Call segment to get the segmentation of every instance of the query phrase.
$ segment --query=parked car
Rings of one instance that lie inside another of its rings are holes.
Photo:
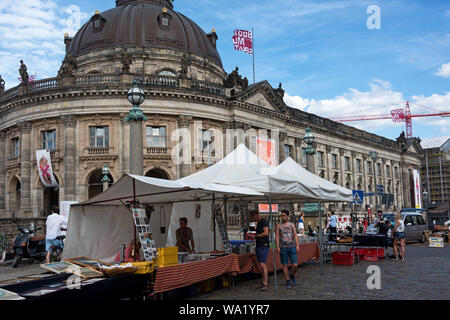
[[[418,240],[416,241],[426,242],[426,237],[425,232],[427,228],[426,222],[421,213],[413,212],[401,212],[403,220],[405,225],[406,241],[411,241]],[[395,213],[386,213],[382,215],[382,219],[388,219],[391,223],[392,226],[395,226]],[[366,234],[378,234],[378,228],[374,228],[374,224],[369,225],[367,229]],[[391,232],[390,230],[387,235],[390,236]]]

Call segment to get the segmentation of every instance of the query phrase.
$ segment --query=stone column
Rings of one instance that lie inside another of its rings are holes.
[[[179,174],[179,178],[185,177],[191,174],[192,150],[193,150],[192,145],[192,141],[190,132],[190,128],[192,120],[192,116],[186,116],[182,115],[177,118],[177,130],[179,130],[178,135],[180,139],[178,143],[182,148],[182,153],[176,154],[181,158],[178,161],[177,170]],[[196,141],[193,142],[196,143]]]
[[[332,182],[332,158],[331,160],[332,147],[328,145],[326,145],[326,153],[324,157],[324,160],[326,165],[327,179],[328,181]]]
[[[315,152],[315,154],[310,154],[307,153],[306,158],[307,156],[307,170],[314,174],[316,174],[315,165],[315,155],[318,152],[316,151]],[[315,151],[316,150],[316,146],[315,142],[312,146],[314,149]]]
[[[126,117],[126,115],[122,116],[121,117],[121,122],[120,120],[122,131],[122,137],[121,141],[122,147],[122,165],[121,170],[123,174],[129,174],[130,172],[130,125],[129,123],[125,121],[124,117]]]
[[[130,122],[130,173],[134,175],[143,175],[143,137],[142,120],[134,120]]]
[[[363,190],[366,192],[368,192],[368,180],[369,182],[368,176],[369,172],[367,169],[367,162],[369,158],[367,154],[362,154],[362,163],[363,181],[364,185]],[[369,205],[370,203],[367,197],[364,197],[364,205]]]
[[[4,216],[6,212],[6,161],[7,157],[6,142],[6,133],[2,131],[1,133],[0,131],[0,217]]]
[[[64,124],[64,187],[64,191],[65,201],[76,201],[76,180],[76,137],[75,130],[77,123],[77,118],[73,115],[69,115],[61,117]]]
[[[20,216],[25,217],[32,217],[31,198],[31,185],[32,155],[32,151],[31,138],[32,126],[31,122],[19,122],[18,125],[20,132],[20,157],[21,163],[20,167],[21,177],[21,201]]]
[[[287,133],[281,132],[279,134],[279,164],[286,160],[285,153],[284,144],[285,146],[285,141],[287,137]]]

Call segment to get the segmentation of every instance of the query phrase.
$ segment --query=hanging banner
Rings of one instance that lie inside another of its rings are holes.
[[[258,204],[258,209],[260,213],[270,213],[270,209],[269,204]],[[278,204],[272,204],[272,213],[278,213]]]
[[[418,171],[418,170],[413,170],[414,185],[415,201],[416,209],[422,208],[421,191],[420,179],[420,175]]]
[[[405,114],[403,109],[395,109],[391,111],[391,114],[393,122],[399,123],[400,122],[405,122]]]
[[[253,35],[252,31],[240,30],[234,30],[233,41],[234,48],[238,51],[242,51],[251,55],[253,55]]]
[[[53,188],[58,187],[58,183],[57,183],[52,170],[50,152],[47,150],[37,150],[36,153],[36,157],[37,161],[38,171],[42,184],[47,188]]]
[[[271,165],[277,165],[275,157],[275,140],[267,139],[257,138],[257,149],[256,149],[258,157],[259,157],[266,162]]]

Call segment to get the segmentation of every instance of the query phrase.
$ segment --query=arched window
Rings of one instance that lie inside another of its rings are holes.
[[[157,169],[153,169],[147,172],[146,176],[149,177],[161,179],[168,180],[170,180],[169,176],[163,169],[155,168]]]
[[[164,69],[166,70],[163,70],[159,72],[158,73],[159,76],[168,76],[175,77],[178,75],[173,71],[168,69]]]
[[[96,196],[104,191],[103,189],[104,185],[102,181],[103,177],[103,174],[101,169],[99,169],[94,171],[91,175],[89,179],[88,186],[88,195],[89,199],[90,199]],[[114,182],[113,178],[109,173],[108,176],[110,181],[108,185],[109,186],[111,186]]]

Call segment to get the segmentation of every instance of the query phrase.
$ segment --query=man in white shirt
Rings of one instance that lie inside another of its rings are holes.
[[[62,247],[63,246],[62,242],[56,238],[61,234],[61,228],[64,224],[68,224],[65,218],[59,215],[59,208],[52,208],[51,213],[48,217],[46,223],[46,250],[47,252],[46,263],[49,263],[50,257],[50,250],[52,246],[58,246]]]

